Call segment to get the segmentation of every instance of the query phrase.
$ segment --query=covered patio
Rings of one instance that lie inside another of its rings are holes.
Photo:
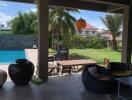
[[[0,89],[0,94],[1,100],[24,100],[44,100],[42,99],[51,100],[63,100],[61,99],[68,100],[96,100],[112,100],[111,95],[95,94],[89,92],[84,89],[81,79],[81,75],[80,74],[76,75],[77,74],[73,75],[58,77],[49,77],[48,79],[48,18],[49,6],[57,6],[74,8],[81,9],[92,10],[105,12],[109,12],[122,13],[123,15],[123,40],[122,53],[122,57],[121,62],[129,63],[132,61],[131,60],[132,34],[131,35],[132,29],[131,27],[132,23],[132,1],[130,0],[76,0],[76,3],[75,0],[2,0],[4,1],[21,2],[30,3],[34,3],[38,5],[38,12],[39,26],[39,30],[38,59],[39,73],[39,77],[46,81],[44,84],[38,86],[31,84],[32,85],[22,87],[18,86],[14,86],[14,84],[10,81],[5,84],[3,89],[1,91]]]
[[[16,86],[10,81],[5,84],[3,89],[0,90],[0,99],[3,100],[112,100],[111,95],[97,94],[92,93],[85,90],[83,85],[81,81],[81,75],[75,74],[77,75],[72,75],[57,77],[50,77],[46,83],[39,85],[30,84],[29,86]]]
[[[131,40],[132,34],[131,35],[132,30],[131,26],[132,22],[132,5],[131,0],[108,0],[76,0],[76,2],[73,0],[67,0],[69,1],[61,0],[5,0],[3,1],[21,2],[28,3],[32,3],[37,4],[38,8],[39,29],[39,33],[38,56],[39,75],[40,79],[41,78],[45,80],[45,81],[48,80],[48,18],[49,6],[54,6],[67,7],[81,9],[92,10],[106,12],[120,13],[123,14],[123,36],[122,51],[121,62],[125,62],[130,63],[131,61],[131,51],[132,43],[131,45],[132,39]]]

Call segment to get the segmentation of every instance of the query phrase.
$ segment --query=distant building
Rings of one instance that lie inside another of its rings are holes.
[[[98,30],[98,34],[100,34],[100,36],[106,38],[108,40],[112,40],[113,39],[112,34],[113,33],[108,30]],[[116,40],[121,41],[122,41],[122,32],[119,32],[116,38]]]
[[[93,26],[88,23],[87,23],[85,28],[81,28],[83,29],[80,31],[76,30],[76,33],[82,36],[89,36],[87,35],[96,36],[98,34],[97,31],[99,29]]]
[[[99,29],[95,27],[88,23],[87,23],[85,28],[82,28],[81,32],[80,30],[79,32],[76,28],[76,33],[81,36],[85,36],[83,37],[88,36],[100,36],[107,39],[108,40],[112,40],[112,33],[110,31],[102,29]],[[120,33],[118,37],[116,37],[116,39],[121,41],[122,40],[122,32],[120,32],[121,34]]]

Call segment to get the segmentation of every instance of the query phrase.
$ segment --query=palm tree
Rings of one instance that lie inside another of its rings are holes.
[[[108,14],[110,15],[106,15],[103,19],[102,17],[101,19],[104,24],[109,30],[110,31],[112,32],[112,39],[111,43],[112,45],[111,46],[112,50],[117,50],[117,45],[116,36],[118,35],[120,28],[121,30],[122,22],[122,16],[120,15],[115,14],[117,15],[114,14]]]
[[[25,27],[25,24],[23,16],[21,12],[19,12],[18,15],[19,16],[17,16],[11,21],[12,25],[11,30],[12,28],[12,33],[16,34],[20,34],[25,33],[24,31]]]
[[[78,12],[78,10],[67,8],[61,8],[55,7],[51,7],[49,11],[49,32],[56,35],[58,39],[56,40],[60,40],[60,36],[62,41],[65,46],[67,46],[71,39],[71,36],[75,33],[75,29],[74,24],[76,20],[70,13],[71,12]],[[30,12],[26,13],[19,13],[18,16],[15,17],[11,22],[12,29],[13,33],[18,34],[27,34],[38,33],[38,25],[37,12]],[[58,44],[57,47],[57,51],[59,47],[59,46]]]
[[[56,34],[57,36],[57,41],[59,40],[59,37],[61,37],[63,41],[63,44],[68,44],[69,40],[70,42],[71,35],[75,33],[75,29],[74,24],[76,20],[69,12],[78,12],[78,10],[66,8],[62,8],[58,7],[54,8],[52,7],[49,11],[49,30],[52,34]],[[59,48],[59,44],[57,43],[57,51]],[[68,38],[68,42],[67,40]]]
[[[12,33],[17,34],[37,34],[38,32],[38,26],[37,28],[38,24],[37,26],[38,21],[37,18],[37,13],[36,12],[32,12],[24,13],[19,12],[18,15],[19,16],[13,17],[15,18],[11,21],[10,21],[12,32]]]

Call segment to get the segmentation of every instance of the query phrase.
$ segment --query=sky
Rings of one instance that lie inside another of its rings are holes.
[[[36,7],[37,9],[36,5],[23,3],[8,2],[6,1],[0,1],[0,24],[4,24],[6,27],[6,23],[15,17],[18,13],[19,12],[24,12],[22,13],[26,12],[31,11],[36,11]],[[80,13],[69,13],[72,15],[77,19],[82,18],[86,20],[86,22],[92,25],[97,28],[102,29],[106,29],[106,28],[102,22],[100,18],[100,17],[104,17],[106,14],[107,13],[99,12],[92,11],[86,10],[80,10]]]

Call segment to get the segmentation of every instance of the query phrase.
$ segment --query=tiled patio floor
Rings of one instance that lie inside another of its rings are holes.
[[[89,92],[84,89],[81,79],[81,75],[77,74],[73,74],[75,75],[60,76],[54,77],[50,77],[48,81],[48,82],[45,83],[40,85],[36,85],[31,83],[29,86],[16,86],[10,81],[6,82],[6,83],[3,88],[4,89],[0,89],[0,100],[111,100],[110,95],[94,94]]]

